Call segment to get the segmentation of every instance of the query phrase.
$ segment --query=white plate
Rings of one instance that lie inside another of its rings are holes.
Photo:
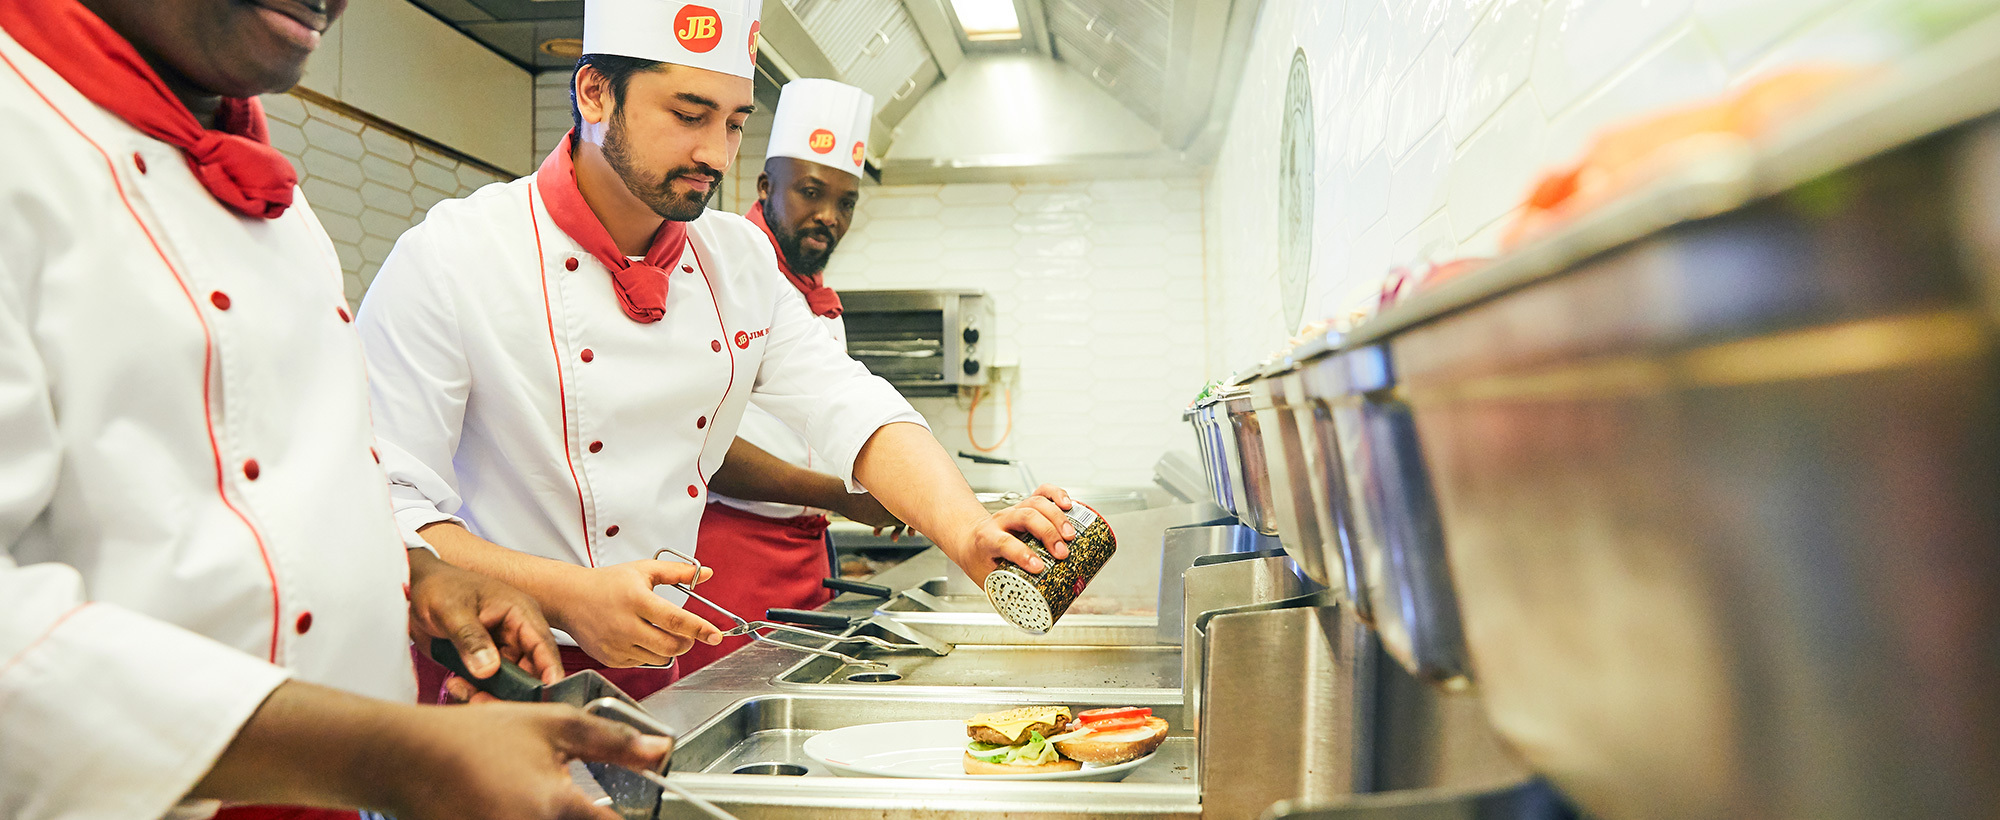
[[[997,775],[969,775],[964,772],[962,762],[968,740],[964,721],[946,719],[891,722],[855,726],[824,732],[807,739],[803,745],[805,754],[842,776],[1047,781],[1119,781],[1152,756],[1100,768],[1089,764],[1077,771]]]

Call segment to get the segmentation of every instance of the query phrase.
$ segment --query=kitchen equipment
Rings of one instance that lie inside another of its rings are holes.
[[[961,387],[988,384],[995,349],[993,308],[985,293],[976,290],[938,289],[930,290],[841,290],[848,354],[907,396],[953,395]]]
[[[1320,520],[1309,475],[1318,465],[1312,457],[1317,453],[1305,443],[1310,440],[1311,427],[1301,428],[1295,406],[1306,405],[1300,377],[1287,359],[1260,372],[1249,384],[1251,405],[1267,463],[1271,494],[1272,522],[1283,545],[1305,575],[1320,584],[1345,588],[1344,562],[1329,562],[1328,557],[1339,553],[1328,545],[1337,543],[1337,533]]]
[[[1179,503],[1192,503],[1211,500],[1206,488],[1206,479],[1201,464],[1181,451],[1169,451],[1161,455],[1154,464],[1153,483],[1167,492]]]
[[[1554,789],[1537,777],[1501,783],[1349,796],[1325,802],[1285,800],[1271,806],[1263,815],[1264,820],[1580,820],[1574,812]]]
[[[1064,558],[1058,560],[1038,540],[1024,533],[1017,535],[1044,564],[1044,571],[1036,574],[1005,560],[985,577],[983,586],[996,611],[1006,620],[1025,631],[1036,634],[1044,633],[1060,619],[1117,549],[1116,537],[1108,523],[1093,509],[1079,501],[1073,501],[1070,509],[1063,512],[1076,532]]]
[[[851,630],[864,625],[872,625],[901,639],[903,643],[893,643],[865,634],[848,634],[839,640],[845,642],[861,642],[890,651],[900,651],[917,648],[937,656],[951,654],[952,645],[927,634],[909,624],[877,615],[873,616],[851,617],[834,613],[809,610],[775,608],[766,611],[766,620],[780,623],[801,624],[844,630]]]
[[[1407,402],[1398,391],[1389,351],[1378,344],[1344,351],[1317,364],[1299,383],[1323,402],[1334,427],[1346,494],[1330,501],[1346,505],[1338,518],[1345,520],[1362,577],[1358,595],[1367,601],[1367,611],[1387,650],[1417,676],[1454,686],[1463,685],[1468,671],[1460,616],[1445,552],[1445,536],[1430,475]]]
[[[932,697],[975,692],[981,696],[1068,701],[1144,698],[1147,706],[1164,700],[1181,703],[1181,653],[1178,647],[1108,642],[1088,644],[957,643],[949,656],[905,653],[886,658],[866,649],[859,654],[888,661],[887,668],[857,667],[819,656],[805,658],[769,679],[778,688],[797,691],[862,693],[868,690],[892,690],[906,697]],[[1051,631],[1051,636],[1064,631],[1068,622]],[[864,632],[877,631],[873,625],[862,628]],[[1025,634],[1007,625],[1014,635]]]
[[[2000,801],[2000,551],[2000,91],[2000,20],[1988,19],[1842,93],[1830,107],[1720,161],[1696,165],[1486,267],[1389,309],[1349,339],[1392,354],[1400,395],[1432,473],[1478,692],[1500,732],[1586,813],[1610,818],[1989,818]]]
[[[1185,415],[1195,430],[1205,475],[1208,479],[1211,495],[1216,504],[1237,518],[1242,518],[1241,487],[1243,483],[1240,460],[1237,455],[1233,428],[1228,424],[1220,390],[1194,404]]]
[[[1238,385],[1222,393],[1217,408],[1228,454],[1232,460],[1231,473],[1239,483],[1232,487],[1232,496],[1238,506],[1233,510],[1243,523],[1265,534],[1277,536],[1275,502],[1270,469],[1260,422],[1255,413],[1250,390]]]
[[[622,721],[644,734],[672,737],[672,732],[645,712],[636,701],[593,669],[576,672],[552,684],[545,684],[516,665],[503,659],[497,672],[483,679],[472,676],[454,644],[446,639],[433,639],[428,650],[431,657],[451,672],[472,683],[476,688],[498,699],[521,702],[565,703],[604,718]],[[604,763],[587,763],[587,768],[619,811],[651,818],[660,810],[663,791],[668,791],[717,820],[735,820],[733,816],[665,777],[672,755],[671,751],[661,762],[659,771],[642,771]]]
[[[1336,580],[1329,582],[1337,597],[1365,623],[1372,623],[1371,602],[1367,593],[1368,568],[1360,545],[1369,538],[1380,544],[1380,537],[1364,506],[1358,504],[1346,477],[1346,460],[1343,447],[1354,448],[1353,436],[1343,445],[1341,428],[1335,423],[1335,407],[1348,396],[1344,365],[1333,339],[1324,337],[1296,351],[1297,368],[1288,376],[1287,395],[1294,412],[1302,451],[1297,457],[1303,463],[1306,486],[1321,533],[1322,561]]]
[[[1184,575],[1184,591],[1181,663],[1182,701],[1187,714],[1188,730],[1198,732],[1201,728],[1203,691],[1204,645],[1193,629],[1194,624],[1209,612],[1297,597],[1309,591],[1282,548],[1249,553],[1211,555],[1198,557]]]
[[[1087,765],[1076,771],[1002,775],[967,775],[962,769],[968,738],[964,718],[956,719],[914,720],[855,725],[824,732],[807,739],[801,749],[806,755],[840,776],[945,779],[952,780],[1114,782],[1123,779],[1136,769],[1150,762],[1157,752],[1135,760],[1108,766]]]
[[[1157,610],[1157,641],[1162,644],[1178,645],[1182,643],[1185,624],[1184,575],[1199,558],[1210,555],[1257,552],[1280,548],[1276,539],[1241,525],[1233,518],[1218,518],[1205,522],[1168,528],[1164,533]]]
[[[827,649],[776,640],[767,632],[782,632],[799,635],[824,643],[869,642],[863,639],[833,635],[769,620],[749,621],[694,592],[691,585],[673,583],[673,587],[688,595],[691,600],[697,601],[734,622],[733,626],[720,632],[723,637],[749,636],[755,641],[796,651],[823,656],[856,666],[887,668],[879,661],[865,660]],[[670,555],[695,567],[695,574],[698,578],[702,568],[699,562],[670,548],[664,548],[655,552],[655,561],[664,555]],[[876,645],[886,648],[900,648],[873,638]]]
[[[1014,467],[1021,483],[1019,494],[1007,494],[1013,498],[1002,498],[1010,505],[1019,501],[1035,491],[1039,486],[1032,471],[1024,460],[1016,458],[1012,459],[958,450],[957,457],[978,464]]]

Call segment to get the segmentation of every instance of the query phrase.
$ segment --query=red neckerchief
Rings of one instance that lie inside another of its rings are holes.
[[[269,219],[280,217],[291,204],[297,176],[289,161],[269,145],[263,109],[256,98],[223,98],[217,118],[218,130],[206,130],[124,37],[75,0],[0,0],[0,27],[87,98],[146,135],[179,148],[197,179],[221,203],[246,216]]]
[[[620,251],[579,191],[570,154],[574,131],[569,132],[539,167],[534,184],[542,195],[546,209],[558,227],[610,271],[615,292],[626,315],[637,323],[658,322],[663,316],[671,268],[678,263],[687,245],[687,223],[667,220],[655,234],[643,262],[633,263]]]
[[[815,274],[809,277],[796,274],[791,270],[782,250],[767,223],[763,210],[763,201],[759,200],[746,217],[763,231],[771,241],[776,255],[778,268],[806,299],[812,313],[830,318],[837,318],[842,315],[843,309],[837,292],[823,284],[823,274]]]

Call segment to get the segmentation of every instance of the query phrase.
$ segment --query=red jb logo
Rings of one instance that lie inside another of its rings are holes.
[[[853,162],[858,166],[864,164],[865,158],[865,142],[856,142],[853,147],[852,154]]]
[[[705,53],[713,49],[721,39],[721,28],[717,12],[713,9],[697,5],[688,5],[681,8],[675,19],[675,34],[682,46],[695,53]]]
[[[808,145],[815,153],[824,154],[830,153],[834,148],[837,141],[835,135],[827,129],[817,129],[809,135]]]
[[[754,60],[758,50],[757,41],[761,26],[760,21],[753,21],[751,27],[749,38],[748,48],[749,52]]]
[[[734,339],[737,346],[741,349],[747,349],[750,339],[749,333],[742,331],[738,331],[735,335]]]

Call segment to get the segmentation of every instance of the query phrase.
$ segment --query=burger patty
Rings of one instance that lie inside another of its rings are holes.
[[[1053,723],[1039,722],[1029,726],[1023,730],[1019,739],[1010,738],[989,727],[968,727],[968,735],[971,739],[984,743],[1001,746],[1015,745],[1026,740],[1032,732],[1039,732],[1046,738],[1057,733],[1058,727]]]

